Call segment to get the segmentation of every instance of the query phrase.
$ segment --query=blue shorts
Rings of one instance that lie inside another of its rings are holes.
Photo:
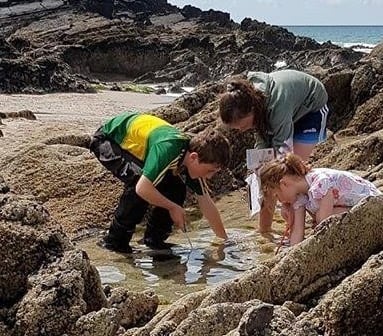
[[[327,138],[326,126],[329,113],[328,105],[324,105],[320,110],[316,111],[310,112],[294,123],[294,132],[293,141],[295,142],[309,144],[314,144],[322,142]]]

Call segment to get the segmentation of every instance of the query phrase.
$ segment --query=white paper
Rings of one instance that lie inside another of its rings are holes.
[[[261,207],[260,201],[261,203],[260,185],[258,181],[258,177],[254,172],[247,177],[246,181],[248,185],[248,203],[250,215],[250,218],[257,214],[260,211]]]
[[[271,160],[274,159],[274,150],[271,148],[267,148],[265,149],[247,149],[246,152],[246,156],[247,166],[248,170],[254,171],[258,169],[262,164]]]

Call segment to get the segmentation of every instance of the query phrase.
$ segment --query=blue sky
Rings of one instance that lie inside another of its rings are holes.
[[[383,25],[383,0],[169,0],[167,2],[182,8],[185,5],[189,4],[204,10],[212,8],[230,13],[233,20],[239,22],[245,17],[250,17],[259,21],[264,21],[270,24],[281,25]]]

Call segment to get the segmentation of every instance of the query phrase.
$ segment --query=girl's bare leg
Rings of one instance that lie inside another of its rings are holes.
[[[293,147],[294,154],[295,154],[301,157],[303,161],[308,161],[309,158],[316,144],[308,144],[296,142],[294,142]]]

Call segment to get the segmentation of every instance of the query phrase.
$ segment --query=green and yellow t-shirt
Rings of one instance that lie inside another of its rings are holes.
[[[168,170],[171,170],[178,174],[180,170],[184,154],[187,150],[189,139],[185,134],[167,122],[155,116],[130,112],[126,112],[113,118],[105,123],[102,127],[102,132],[110,139],[119,144],[122,149],[128,152],[136,158],[142,163],[142,174],[146,177],[156,186],[161,181]],[[207,192],[206,182],[201,179],[193,179],[184,171],[180,176],[185,184],[198,194],[201,195]]]

